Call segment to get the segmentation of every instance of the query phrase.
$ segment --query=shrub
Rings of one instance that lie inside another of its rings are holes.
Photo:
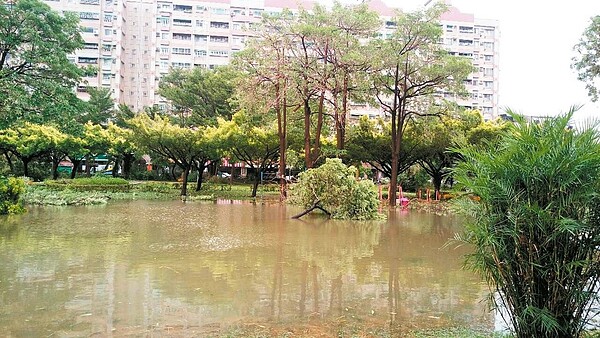
[[[339,159],[327,159],[325,163],[318,168],[308,170],[299,174],[299,182],[290,187],[290,202],[299,204],[305,207],[310,207],[318,200],[320,205],[326,210],[330,212],[333,218],[362,220],[377,219],[383,217],[378,212],[379,203],[376,190],[371,180],[357,180],[357,169],[352,166],[348,167]]]
[[[0,214],[4,215],[8,214],[12,214],[21,213],[25,211],[22,200],[22,195],[25,191],[25,184],[23,179],[17,178],[12,177],[8,178],[2,176],[0,179]]]
[[[596,125],[579,130],[569,128],[571,113],[539,123],[527,123],[522,116],[511,114],[517,122],[503,135],[499,144],[493,149],[466,147],[457,150],[464,159],[455,170],[457,180],[471,196],[461,200],[460,208],[469,218],[462,240],[473,245],[475,251],[467,257],[467,266],[482,274],[498,297],[490,297],[495,306],[506,306],[510,315],[508,319],[518,337],[578,337],[592,314],[589,310],[600,286],[600,263],[598,249],[600,245],[600,160],[599,132]]]

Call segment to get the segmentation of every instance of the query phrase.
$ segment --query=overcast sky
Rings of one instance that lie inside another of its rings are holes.
[[[584,30],[590,23],[590,18],[595,15],[600,15],[600,0],[558,0],[554,1],[536,0],[451,0],[451,4],[466,13],[472,13],[478,18],[498,20],[501,33],[499,49],[500,62],[499,103],[501,109],[507,107],[526,115],[554,115],[567,110],[573,105],[585,105],[576,115],[576,119],[583,119],[589,116],[596,116],[600,119],[600,104],[590,102],[583,83],[577,80],[576,74],[570,67],[574,55],[573,47],[579,40]],[[390,6],[406,9],[414,9],[424,4],[425,0],[382,0]],[[350,3],[357,0],[346,0]]]

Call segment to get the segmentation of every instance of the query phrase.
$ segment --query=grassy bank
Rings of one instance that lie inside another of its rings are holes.
[[[138,199],[155,200],[171,200],[180,198],[181,182],[141,181],[129,181],[117,178],[98,176],[87,178],[79,178],[71,180],[48,180],[44,182],[28,184],[26,191],[23,197],[26,204],[41,205],[89,205],[106,203],[110,200],[134,200]],[[188,200],[209,200],[224,199],[251,200],[251,184],[238,183],[230,184],[216,180],[203,184],[201,191],[195,191],[195,184],[191,183],[188,186]],[[277,184],[260,186],[256,198],[276,199],[279,193]]]

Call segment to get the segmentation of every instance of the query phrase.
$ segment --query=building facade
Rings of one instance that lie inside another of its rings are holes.
[[[500,34],[497,21],[493,20],[478,19],[472,14],[461,13],[456,7],[450,7],[448,12],[444,13],[440,20],[443,31],[443,43],[450,54],[465,57],[472,59],[475,70],[464,83],[468,94],[467,98],[460,98],[451,93],[442,93],[446,98],[456,101],[460,106],[479,110],[486,120],[498,117],[499,68],[499,40]]]
[[[110,88],[113,97],[117,103],[126,105],[135,112],[153,106],[163,109],[167,108],[167,102],[157,94],[160,77],[168,72],[170,68],[214,67],[229,63],[233,54],[242,49],[249,36],[247,28],[259,22],[263,13],[280,12],[284,7],[295,11],[301,6],[312,8],[312,2],[303,1],[304,6],[293,0],[57,0],[45,0],[54,10],[76,12],[81,19],[82,35],[85,41],[85,47],[70,58],[79,65],[95,65],[98,69],[97,74],[86,78],[77,89],[80,97],[87,99],[86,86]],[[466,99],[455,97],[450,93],[439,93],[465,107],[479,109],[487,120],[498,115],[498,44],[499,32],[497,22],[477,19],[473,14],[462,13],[452,6],[441,18],[444,31],[443,43],[451,54],[472,58],[476,70],[465,83],[470,96]],[[369,5],[384,17],[390,17],[395,12],[380,0],[372,0]],[[357,111],[364,108],[356,106]]]

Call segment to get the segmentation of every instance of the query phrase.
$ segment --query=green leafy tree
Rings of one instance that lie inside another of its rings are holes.
[[[287,197],[287,183],[285,179],[285,171],[287,158],[288,138],[288,102],[290,79],[289,69],[290,65],[287,61],[289,40],[288,27],[292,24],[293,14],[286,10],[275,16],[268,15],[263,17],[261,24],[255,31],[257,38],[250,40],[244,50],[236,54],[232,64],[245,75],[237,82],[237,99],[243,109],[254,112],[273,112],[276,120],[279,144],[280,201]]]
[[[170,122],[168,118],[163,118],[156,114],[153,119],[145,114],[140,114],[128,122],[133,132],[133,141],[141,148],[151,153],[173,162],[177,166],[183,170],[181,196],[185,200],[187,196],[187,192],[188,176],[196,161],[203,150],[201,147],[204,129],[194,129],[181,127]]]
[[[231,121],[226,121],[222,120],[219,122],[220,138],[223,144],[231,153],[235,158],[245,163],[254,173],[254,182],[252,190],[252,197],[256,197],[258,185],[263,174],[266,170],[277,166],[277,161],[279,157],[279,143],[276,126],[272,123],[269,125],[262,126],[251,123],[244,112],[237,112]]]
[[[510,113],[516,122],[503,135],[494,148],[471,146],[457,149],[463,159],[454,170],[457,180],[471,197],[463,199],[459,207],[469,218],[462,240],[472,245],[473,253],[467,256],[467,266],[483,275],[497,297],[490,297],[496,306],[505,306],[510,314],[508,320],[518,337],[580,337],[585,325],[594,313],[589,311],[592,301],[596,300],[600,285],[598,250],[600,243],[600,206],[598,194],[600,186],[600,134],[595,124],[573,129],[568,126],[573,114],[572,110],[567,114],[538,123],[527,123],[523,117]]]
[[[362,220],[377,219],[382,216],[378,213],[379,201],[372,180],[357,180],[358,172],[355,167],[344,165],[340,159],[326,159],[325,163],[319,167],[300,173],[298,182],[290,190],[292,202],[310,208],[295,217],[300,217],[317,207],[331,214],[332,218]]]
[[[593,101],[597,100],[599,95],[598,86],[598,80],[600,77],[600,15],[597,15],[593,17],[592,16],[590,25],[586,28],[578,44],[576,44],[574,48],[577,54],[573,59],[572,68],[578,72],[578,79],[584,82],[589,95]]]
[[[425,115],[430,115],[435,112],[432,108],[442,108],[439,97],[435,95],[438,90],[447,90],[453,92],[461,92],[463,81],[472,70],[471,60],[449,55],[438,42],[443,32],[438,18],[446,9],[445,5],[439,3],[425,10],[400,14],[392,20],[396,25],[396,31],[387,39],[373,41],[373,83],[374,93],[383,110],[391,119],[391,153],[392,161],[390,199],[390,205],[396,205],[398,167],[400,163],[400,156],[403,146],[404,133],[410,120]]]
[[[12,154],[22,162],[23,168],[23,175],[28,177],[30,174],[29,169],[29,165],[33,160],[38,159],[51,153],[60,147],[66,138],[66,135],[53,126],[41,125],[25,122],[23,125],[9,129],[0,130],[0,146],[3,150]]]
[[[87,91],[90,97],[86,104],[87,107],[86,112],[79,117],[80,122],[84,123],[89,122],[101,125],[105,125],[114,118],[114,102],[112,98],[110,89],[101,87],[100,88],[88,87]]]
[[[68,123],[81,109],[81,101],[77,99],[72,89],[84,75],[84,71],[69,61],[67,55],[73,53],[84,44],[79,32],[78,17],[71,13],[62,14],[51,10],[49,6],[37,0],[18,0],[3,3],[0,7],[0,127],[6,128],[18,120],[41,123],[52,120]]]
[[[459,155],[450,150],[460,144],[464,144],[471,131],[483,123],[483,118],[479,111],[468,111],[445,114],[437,117],[425,117],[418,120],[416,128],[419,141],[417,160],[419,164],[431,178],[435,191],[440,193],[443,180],[451,175],[452,169]]]
[[[191,126],[216,125],[218,117],[228,118],[232,115],[233,107],[231,102],[236,74],[231,67],[224,66],[211,69],[196,67],[190,70],[175,68],[170,70],[168,74],[161,78],[158,94],[164,97],[172,103],[173,111],[178,118],[180,126]]]
[[[336,137],[336,145],[338,149],[345,149],[347,119],[350,100],[357,101],[365,101],[369,86],[367,72],[370,67],[370,53],[367,45],[362,42],[366,39],[374,37],[381,25],[381,21],[377,13],[369,9],[368,4],[364,2],[359,5],[352,6],[344,5],[336,1],[330,11],[320,6],[314,7],[312,15],[315,19],[317,36],[314,40],[319,43],[312,45],[319,56],[327,57],[327,64],[331,69],[332,75],[325,84],[330,95],[327,96],[331,106],[333,123]]]
[[[397,165],[395,169],[392,164],[392,158],[390,149],[391,139],[391,124],[381,119],[376,120],[372,120],[365,116],[359,118],[359,122],[350,128],[348,134],[348,141],[346,144],[347,151],[346,156],[351,162],[357,165],[362,162],[367,163],[372,167],[382,172],[384,176],[391,178],[393,169],[398,171],[396,177],[407,170],[417,162],[419,154],[418,149],[420,141],[415,133],[414,128],[407,128],[404,134],[404,143],[398,158]]]

